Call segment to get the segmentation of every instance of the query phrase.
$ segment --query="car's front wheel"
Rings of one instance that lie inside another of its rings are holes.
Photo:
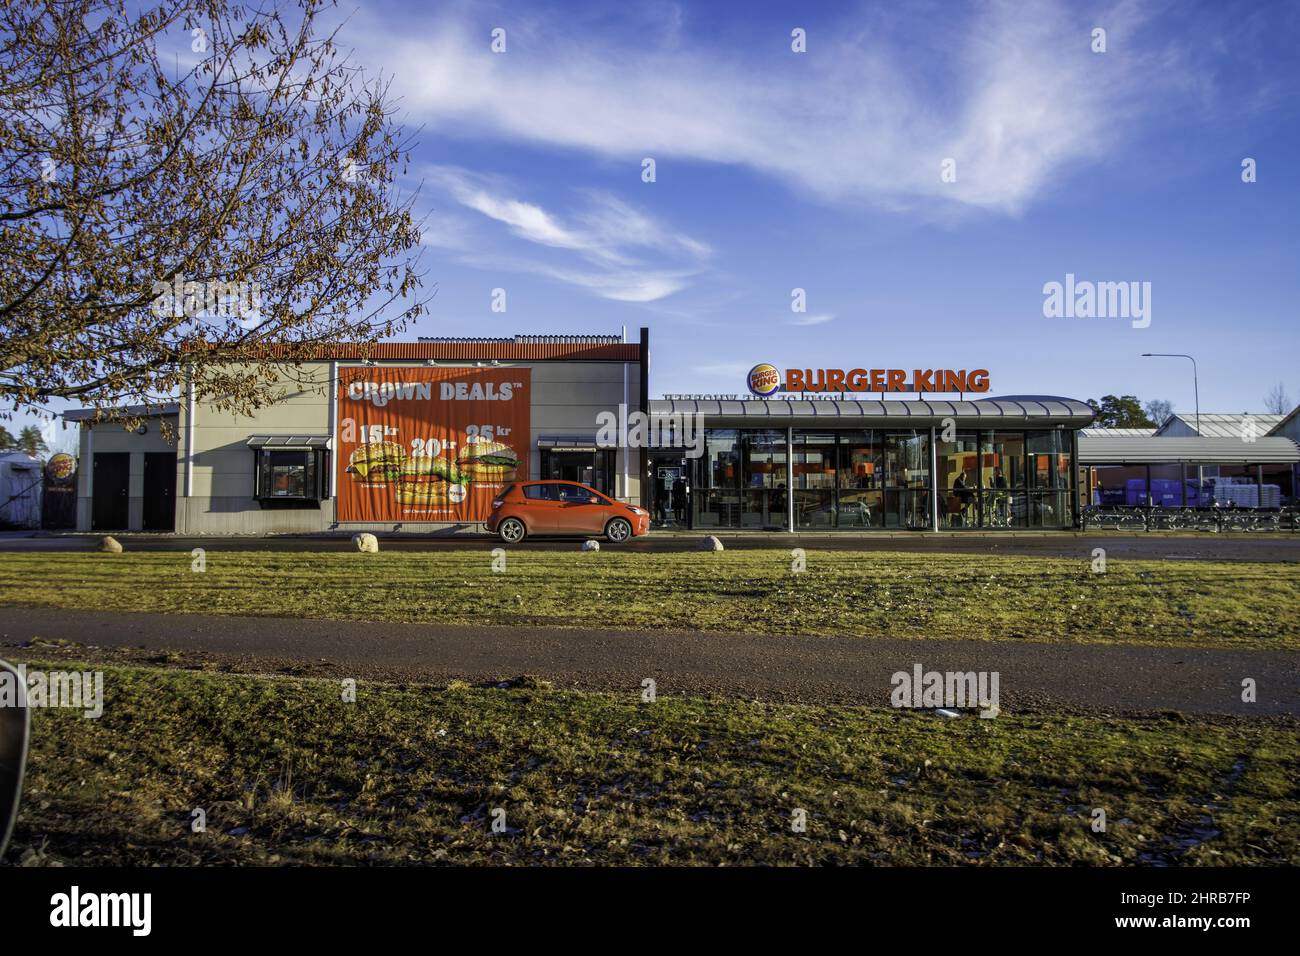
[[[605,533],[607,537],[611,542],[620,543],[629,539],[632,535],[632,528],[630,523],[626,520],[622,518],[615,518],[607,524]]]
[[[527,536],[527,530],[522,521],[517,518],[510,517],[503,520],[498,527],[497,532],[502,541],[509,544],[521,542]]]

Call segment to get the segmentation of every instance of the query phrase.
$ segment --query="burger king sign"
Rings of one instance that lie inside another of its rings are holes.
[[[779,370],[771,364],[761,363],[753,367],[748,374],[748,386],[751,392],[760,397],[769,397],[777,392],[781,385],[781,375]]]

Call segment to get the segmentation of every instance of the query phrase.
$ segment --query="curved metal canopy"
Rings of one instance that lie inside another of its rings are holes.
[[[995,427],[1017,424],[1050,427],[1058,425],[1080,429],[1093,421],[1094,412],[1087,404],[1073,399],[1050,396],[1013,396],[967,401],[927,400],[815,400],[797,399],[701,400],[685,399],[653,400],[648,403],[651,416],[678,414],[702,414],[707,419],[734,420],[742,427],[771,427],[793,425],[856,427],[929,427],[943,424],[945,418],[955,419],[958,426]]]

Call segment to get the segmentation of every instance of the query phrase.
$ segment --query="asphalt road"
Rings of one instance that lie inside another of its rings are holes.
[[[653,677],[659,694],[721,695],[790,702],[888,705],[892,674],[921,664],[926,671],[998,671],[1002,710],[1126,713],[1164,711],[1262,716],[1300,714],[1300,653],[1122,646],[794,637],[691,632],[588,630],[529,627],[456,627],[287,619],[0,608],[0,655],[43,656],[52,640],[77,645],[57,648],[65,656],[103,653],[114,659],[149,659],[160,651],[178,652],[181,664],[210,660],[239,670],[440,683],[455,678],[484,683],[528,674],[551,680],[556,686],[640,693],[642,680]],[[1241,681],[1248,677],[1257,681],[1258,703],[1241,702]]]
[[[1300,562],[1300,535],[1288,532],[1232,535],[1201,534],[1045,533],[970,532],[893,534],[815,533],[796,535],[753,532],[719,534],[727,549],[782,548],[800,547],[815,551],[893,551],[897,552],[1020,555],[1077,558],[1091,554],[1094,548],[1106,548],[1108,559],[1195,560],[1275,562]],[[190,551],[198,546],[210,551],[322,552],[351,550],[350,536],[180,536],[164,534],[115,534],[128,551]],[[501,546],[496,537],[471,531],[443,535],[403,534],[380,535],[381,549],[409,551],[486,550]],[[92,550],[100,535],[39,535],[0,533],[0,552],[48,552]],[[708,531],[685,533],[654,532],[621,545],[603,546],[638,553],[691,552]],[[573,550],[583,538],[529,540],[512,548],[543,550]]]

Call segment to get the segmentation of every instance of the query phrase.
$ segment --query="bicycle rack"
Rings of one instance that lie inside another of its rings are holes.
[[[1283,511],[1262,511],[1235,509],[1155,508],[1110,506],[1087,506],[1082,513],[1082,529],[1147,531],[1160,530],[1192,530],[1212,533],[1229,532],[1279,532],[1285,530],[1300,531],[1300,508]]]

